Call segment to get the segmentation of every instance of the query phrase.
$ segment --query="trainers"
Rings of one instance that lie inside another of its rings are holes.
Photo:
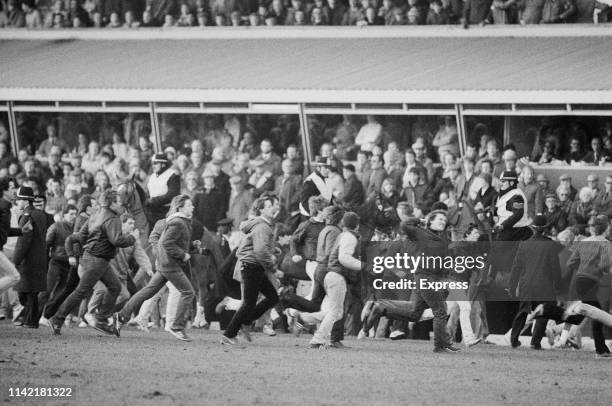
[[[98,321],[97,321],[92,325],[90,325],[91,327],[100,332],[107,335],[114,335],[118,336],[119,333],[117,332],[115,327],[106,323]]]
[[[266,324],[266,325],[263,326],[263,333],[269,336],[276,336],[276,332],[275,331],[271,326]]]
[[[61,332],[62,324],[58,324],[52,319],[48,319],[49,323],[46,325],[51,328],[55,336],[56,335],[61,335]]]
[[[82,321],[78,323],[78,328],[84,328],[88,327],[88,324],[84,321]],[[65,323],[66,326],[70,326],[70,322],[67,320]]]
[[[49,319],[48,319],[43,316],[41,316],[41,318],[39,320],[39,325],[50,326],[50,322]]]
[[[236,340],[232,338],[230,338],[224,335],[222,335],[221,340],[222,341],[220,341],[222,345],[229,345],[234,346],[238,344]]]
[[[88,325],[93,327],[97,322],[97,321],[93,314],[92,314],[88,312],[83,316],[83,321]]]
[[[14,326],[19,327],[23,326],[24,323],[22,318],[18,318],[13,321]]]
[[[451,345],[449,345],[445,347],[435,347],[433,351],[435,353],[456,353],[461,351],[460,349]]]
[[[368,334],[365,330],[361,329],[358,334],[357,339],[360,340],[367,338],[368,338]]]
[[[311,349],[325,350],[330,348],[328,344],[320,343],[310,343],[309,346],[310,350]]]
[[[169,332],[171,334],[181,341],[186,341],[188,342],[193,340],[188,336],[186,335],[184,330],[180,329],[170,329]]]
[[[532,312],[528,314],[527,319],[526,317],[525,325],[532,323],[534,319],[538,318],[542,316],[544,311],[544,306],[543,304],[539,304]]]
[[[117,333],[115,333],[117,337],[120,337],[120,331],[123,327],[125,324],[118,313],[114,313],[112,317],[111,318],[112,322],[112,326],[113,326],[116,332]]]
[[[298,312],[292,319],[291,328],[292,333],[298,338],[305,329],[303,323],[300,318],[300,317]]]
[[[464,343],[467,348],[474,346],[478,344],[482,341],[481,338],[475,338],[473,339],[464,341],[466,342]]]
[[[240,330],[240,332],[244,338],[247,342],[251,342],[252,341],[251,330],[250,326],[245,325],[244,324]]]
[[[395,330],[390,333],[389,338],[392,340],[397,340],[406,339],[406,333],[400,330]]]
[[[330,348],[343,349],[347,349],[352,347],[345,346],[341,341],[333,341],[335,342],[331,342],[329,345]]]

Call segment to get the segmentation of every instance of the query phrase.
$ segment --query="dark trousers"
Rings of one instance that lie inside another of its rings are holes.
[[[599,286],[598,281],[587,278],[577,277],[576,280],[576,290],[578,297],[583,303],[591,305],[601,310],[601,306],[597,298],[597,293]],[[605,338],[603,332],[603,324],[592,319],[592,333],[595,344],[595,349],[598,354],[611,353],[605,342]]]
[[[123,308],[119,314],[122,320],[129,320],[132,314],[135,314],[145,300],[150,299],[164,287],[169,280],[180,293],[180,299],[177,306],[174,321],[171,328],[175,330],[181,330],[185,328],[186,320],[186,311],[191,307],[194,296],[194,289],[190,281],[185,272],[179,268],[169,270],[161,269],[155,273],[147,285],[132,297]]]
[[[70,266],[69,268],[64,287],[55,294],[50,297],[44,308],[43,315],[45,318],[50,319],[58,310],[60,306],[71,293],[75,290],[79,283],[80,279],[78,275],[77,267]]]
[[[259,264],[243,263],[242,265],[241,272],[243,283],[242,304],[232,319],[225,331],[224,335],[229,338],[234,338],[242,326],[249,324],[261,317],[266,311],[275,306],[279,299],[275,288],[267,277],[263,268]],[[266,297],[257,304],[257,299],[260,292]]]
[[[91,255],[89,252],[85,252],[81,260],[82,276],[75,290],[66,298],[53,318],[55,324],[61,325],[69,314],[78,308],[82,300],[90,296],[96,283],[100,281],[106,286],[107,290],[105,295],[96,315],[97,320],[105,324],[108,319],[112,315],[117,297],[121,291],[121,285],[119,280],[109,265],[109,261],[102,258]]]
[[[38,324],[40,316],[38,304],[38,292],[19,292],[18,296],[21,304],[24,307],[22,311],[19,316],[23,321],[24,325],[34,327],[38,327]]]
[[[519,337],[521,332],[524,328],[527,316],[536,306],[543,303],[546,304],[554,304],[549,302],[520,301],[519,310],[514,319],[512,324],[511,337],[511,344],[514,346],[518,346],[520,342]],[[533,334],[532,332],[531,346],[540,347],[542,338],[544,337],[547,323],[547,319],[543,318],[535,319]]]
[[[318,283],[315,279],[314,283],[312,299],[309,300],[294,293],[290,294],[283,300],[285,307],[293,308],[299,311],[310,313],[319,312],[323,300],[325,296],[325,291],[322,283]],[[331,334],[330,341],[335,342],[343,341],[344,335],[345,312],[342,318],[334,323]]]
[[[70,265],[66,262],[51,260],[49,264],[49,267],[47,275],[47,289],[45,292],[41,292],[38,297],[40,314],[44,314],[44,310],[47,303],[64,290],[65,288],[70,270]]]
[[[446,302],[447,292],[442,290],[424,289],[416,289],[413,297],[415,309],[413,319],[419,320],[423,313],[427,308],[431,308],[434,316],[433,322],[434,344],[434,348],[443,348],[450,345],[450,338],[447,331],[447,311]],[[415,274],[415,280],[418,286],[420,286],[420,279],[426,279],[431,282],[439,280],[437,277],[423,274]]]

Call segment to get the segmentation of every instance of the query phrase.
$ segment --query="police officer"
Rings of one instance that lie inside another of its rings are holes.
[[[180,194],[180,177],[172,167],[165,154],[155,154],[152,160],[153,170],[154,172],[149,179],[147,187],[150,198],[146,201],[146,205],[149,210],[151,224],[155,224],[159,220],[165,218],[169,208],[172,198]]]
[[[495,206],[497,218],[495,225],[495,229],[498,241],[521,241],[531,237],[531,232],[529,228],[531,221],[528,215],[527,199],[521,189],[517,187],[518,179],[516,172],[512,171],[504,171],[500,177],[500,193]]]

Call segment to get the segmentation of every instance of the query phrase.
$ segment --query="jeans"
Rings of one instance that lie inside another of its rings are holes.
[[[576,291],[579,299],[584,303],[592,306],[598,309],[601,309],[601,305],[597,299],[597,293],[599,286],[599,282],[588,278],[578,277],[576,279]],[[598,354],[611,353],[605,342],[605,339],[603,333],[603,325],[601,322],[594,319],[592,322],[592,333],[595,344],[595,349]]]
[[[47,289],[45,292],[41,292],[38,297],[40,313],[43,313],[47,302],[64,290],[70,269],[70,265],[66,262],[62,262],[54,260],[50,260],[49,267],[47,274]]]
[[[0,250],[0,294],[18,283],[20,279],[20,275],[14,264],[10,261],[3,251]]]
[[[101,303],[102,302],[107,290],[103,283],[99,282],[94,286],[94,290],[88,304],[88,313],[95,314]],[[118,312],[129,299],[131,297],[127,288],[127,280],[119,279],[121,285],[121,289],[119,294],[116,300],[116,303],[113,310]]]
[[[68,271],[67,279],[64,286],[62,290],[51,296],[48,302],[47,302],[43,311],[43,316],[49,320],[58,310],[60,306],[71,293],[75,290],[79,283],[80,279],[78,274],[77,267],[73,267],[71,266]]]
[[[180,299],[176,307],[175,318],[170,328],[174,330],[183,330],[186,324],[185,311],[189,308],[194,297],[194,290],[190,281],[183,270],[179,268],[173,269],[167,270],[160,270],[155,273],[147,285],[129,300],[120,313],[120,317],[124,320],[128,320],[145,301],[152,298],[156,294],[165,286],[168,281],[180,292]]]
[[[331,333],[333,327],[336,322],[342,319],[344,312],[344,303],[347,291],[347,284],[345,278],[337,272],[328,272],[324,280],[324,287],[326,295],[321,305],[321,311],[314,313],[307,313],[302,315],[303,320],[310,323],[320,323],[310,343],[317,344],[325,344]]]
[[[471,303],[468,299],[467,292],[466,290],[452,290],[447,298],[447,304],[449,316],[447,327],[449,331],[450,337],[454,339],[458,320],[460,323],[464,343],[474,340],[475,336],[472,327],[470,317],[472,308]]]
[[[243,325],[249,324],[263,315],[266,311],[275,306],[279,299],[276,290],[268,278],[263,268],[259,264],[247,263],[242,263],[241,273],[243,284],[242,304],[225,330],[224,335],[229,338],[234,338]],[[258,303],[256,302],[260,292],[266,297]]]
[[[450,345],[448,334],[446,327],[447,323],[446,291],[429,289],[418,289],[414,291],[414,299],[415,313],[412,317],[419,319],[424,311],[430,307],[434,316],[433,322],[434,344],[434,348],[444,348]],[[429,275],[420,274],[416,273],[415,278],[418,287],[421,283],[420,280],[424,279],[431,282],[437,281],[437,277]]]
[[[81,260],[82,274],[81,278],[75,290],[65,300],[53,318],[56,325],[61,325],[72,311],[77,309],[83,299],[90,295],[96,283],[101,280],[108,289],[99,308],[96,317],[99,322],[103,323],[107,323],[108,318],[112,316],[117,297],[121,290],[121,285],[118,278],[109,266],[109,261],[102,258],[91,255],[89,252],[85,252]]]

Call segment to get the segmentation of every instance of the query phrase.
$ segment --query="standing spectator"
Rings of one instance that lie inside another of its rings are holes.
[[[283,25],[286,20],[287,16],[287,12],[283,4],[282,0],[272,0],[268,13],[266,18],[275,18],[275,25]]]
[[[352,26],[357,25],[357,21],[363,20],[364,16],[364,11],[361,7],[361,5],[358,0],[349,0],[349,7],[345,14],[343,25],[348,25]]]
[[[39,316],[38,293],[46,290],[47,256],[47,250],[45,238],[48,224],[45,214],[33,207],[34,195],[32,188],[21,186],[18,191],[16,197],[17,208],[23,212],[19,220],[19,226],[23,233],[17,240],[13,260],[21,276],[20,282],[14,288],[19,294],[19,301],[24,307],[21,313],[17,318],[17,324],[30,328],[38,328]]]
[[[330,13],[329,24],[333,26],[338,26],[343,25],[345,19],[345,15],[348,9],[342,3],[337,0],[328,0],[328,2]]]
[[[382,141],[383,129],[382,125],[377,121],[375,116],[371,115],[367,115],[367,123],[362,126],[359,131],[356,137],[355,142],[356,145],[360,146],[361,150],[366,151],[372,151],[375,145],[377,145]]]
[[[429,186],[421,179],[419,171],[416,167],[409,170],[409,175],[407,179],[408,183],[404,187],[402,193],[404,200],[408,202],[412,207],[421,209],[424,214],[428,212],[434,200],[433,192]]]
[[[36,153],[36,159],[42,162],[46,162],[49,154],[54,146],[60,147],[60,153],[67,152],[67,145],[63,140],[58,137],[56,125],[53,123],[49,123],[46,127],[46,131],[48,138],[43,141],[40,145]]]
[[[254,194],[256,198],[260,196],[266,192],[270,192],[274,190],[275,183],[273,174],[265,168],[263,161],[257,161],[255,165],[255,170],[249,178],[249,184],[254,187]]]
[[[147,3],[152,15],[153,19],[160,24],[165,21],[167,15],[169,14],[171,15],[176,12],[176,0],[148,0]]]
[[[469,24],[474,25],[478,25],[485,26],[489,21],[490,17],[492,0],[466,0],[463,13],[464,27],[467,27]]]
[[[593,205],[594,205],[594,209],[597,214],[602,214],[607,216],[612,219],[612,175],[607,175],[605,181],[604,186],[604,190],[601,191],[595,199]]]
[[[345,181],[344,194],[342,200],[343,206],[349,210],[354,210],[363,203],[365,199],[365,195],[363,186],[356,176],[355,172],[355,168],[353,164],[348,164],[343,167],[343,174]]]
[[[426,172],[426,178],[423,180],[428,183],[432,183],[434,176],[434,171],[433,162],[426,154],[426,147],[424,142],[422,138],[417,138],[412,147],[413,152],[414,150],[416,162],[425,168]]]
[[[202,176],[204,183],[204,187],[203,191],[195,196],[193,203],[195,207],[193,217],[205,226],[209,230],[216,232],[217,222],[225,217],[226,210],[223,207],[227,207],[223,200],[223,196],[221,192],[215,184],[214,179],[214,174],[211,172],[205,172]]]
[[[573,22],[573,17],[577,14],[577,9],[574,0],[545,0],[542,11],[542,18],[541,23],[547,24],[554,23],[566,23]]]
[[[530,218],[534,218],[536,213],[542,213],[544,208],[544,196],[539,185],[535,180],[535,172],[531,166],[524,166],[521,173],[522,178],[519,183],[519,187],[525,195],[527,202],[528,214]]]
[[[285,222],[299,213],[300,194],[302,183],[302,176],[295,174],[293,163],[289,160],[284,160],[282,163],[282,169],[283,175],[277,178],[274,190],[280,201],[280,207],[279,220]]]
[[[499,25],[508,24],[512,24],[516,23],[516,0],[494,0],[491,9],[491,15],[493,23]]]
[[[243,179],[237,175],[230,178],[231,191],[229,203],[229,208],[227,212],[227,217],[232,220],[234,227],[239,228],[241,222],[247,219],[249,211],[253,202],[253,196],[249,190],[245,189]]]
[[[171,166],[165,154],[156,154],[153,159],[153,169],[154,173],[150,176],[147,187],[150,198],[146,201],[146,205],[150,213],[152,224],[165,217],[172,199],[180,193],[180,177]]]
[[[276,176],[281,173],[281,158],[273,150],[273,145],[269,139],[264,139],[260,144],[261,153],[255,157],[254,161],[262,161],[264,166],[265,170]]]
[[[383,180],[388,176],[384,168],[384,161],[382,157],[383,156],[373,155],[370,159],[371,172],[368,178],[364,180],[365,197],[369,198],[380,192]]]
[[[546,220],[546,230],[547,234],[551,235],[555,235],[561,232],[566,229],[568,221],[566,213],[563,212],[559,206],[559,203],[557,197],[553,192],[545,196],[545,207],[543,215],[545,216]]]
[[[519,16],[519,20],[521,25],[535,24],[539,24],[542,19],[542,13],[545,0],[518,0]]]

